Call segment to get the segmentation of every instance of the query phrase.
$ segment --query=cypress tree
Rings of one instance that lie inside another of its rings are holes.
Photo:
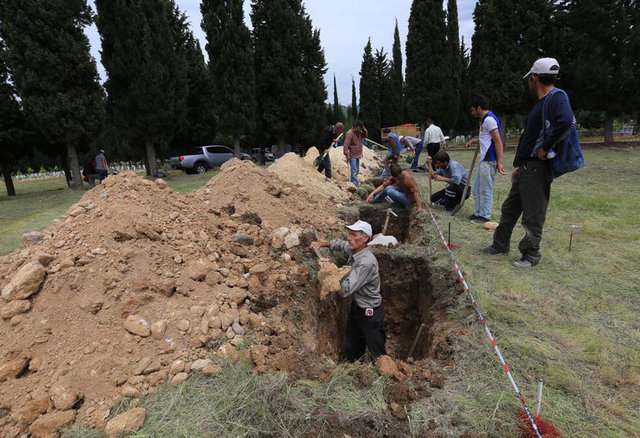
[[[359,117],[363,122],[369,131],[369,135],[375,140],[379,141],[380,135],[378,131],[380,126],[380,122],[379,118],[380,112],[380,99],[378,82],[377,78],[376,63],[374,58],[370,38],[365,47],[360,72],[360,85],[359,90],[360,98]]]
[[[379,92],[379,107],[380,109],[378,119],[380,128],[397,124],[397,116],[393,112],[392,106],[394,101],[393,92],[390,61],[388,59],[383,47],[382,49],[376,51],[375,57],[376,75],[376,79]]]
[[[253,27],[253,37],[257,91],[258,113],[261,125],[261,132],[277,140],[283,153],[285,138],[292,143],[297,142],[311,144],[324,125],[326,92],[323,76],[326,71],[326,64],[318,30],[313,29],[311,21],[300,0],[253,0],[251,16]]]
[[[350,111],[349,115],[353,122],[354,121],[358,119],[358,111],[357,100],[355,82],[354,78],[352,76],[352,94]]]
[[[411,119],[423,123],[429,116],[439,119],[446,114],[451,97],[445,85],[450,79],[450,51],[447,41],[447,31],[442,1],[432,0],[414,0],[411,9],[406,47],[407,64],[406,75],[408,111]]]
[[[11,174],[16,168],[17,157],[25,154],[21,140],[23,136],[24,124],[24,117],[11,78],[10,70],[6,59],[8,54],[4,42],[0,38],[0,170],[3,175],[8,197],[15,196],[16,194]]]
[[[560,73],[570,92],[572,103],[578,108],[605,112],[604,137],[605,143],[613,142],[613,118],[622,112],[631,110],[638,102],[628,99],[638,87],[632,82],[632,71],[624,56],[631,37],[625,1],[617,0],[597,1],[591,0],[565,1],[561,3],[560,20],[567,61],[559,60],[561,68]]]
[[[392,51],[392,59],[389,72],[390,80],[390,84],[389,102],[386,111],[389,125],[396,125],[402,122],[403,118],[403,75],[402,70],[403,66],[400,39],[397,20],[396,19],[394,33],[394,39]]]
[[[462,58],[459,34],[458,13],[457,4],[456,0],[448,0],[447,7],[447,40],[449,48],[449,68],[450,66],[449,80],[443,84],[448,89],[446,93],[450,96],[444,119],[444,123],[452,130],[456,125],[460,108],[461,92]]]
[[[254,128],[255,113],[256,109],[254,62],[251,44],[251,35],[243,19],[243,0],[202,0],[201,11],[203,16],[202,27],[207,36],[206,49],[209,55],[209,67],[213,81],[215,99],[213,101],[218,119],[218,129],[222,135],[232,139],[236,156],[240,157],[240,139],[245,135],[251,134]]]
[[[172,3],[166,0],[96,0],[98,15],[97,23],[102,42],[102,62],[109,75],[105,84],[108,94],[108,103],[111,120],[118,132],[135,151],[144,154],[147,164],[147,173],[154,173],[157,169],[157,150],[166,148],[175,133],[175,127],[181,124],[186,102],[186,67],[177,52],[170,23]]]
[[[182,88],[181,92],[185,102],[178,102],[176,114],[175,131],[168,151],[171,155],[184,153],[185,147],[211,143],[215,135],[215,115],[213,105],[213,91],[209,73],[206,67],[202,50],[198,41],[194,36],[190,28],[186,14],[179,9],[172,0],[170,6],[169,25],[173,39],[175,51],[181,61],[181,73],[185,76],[177,84]]]
[[[530,107],[531,98],[522,77],[537,58],[544,56],[556,56],[556,37],[553,19],[553,2],[549,0],[479,0],[474,11],[474,19],[476,27],[472,40],[472,46],[470,72],[472,81],[473,94],[481,94],[486,96],[501,120],[502,126],[506,128],[508,116],[527,112]]]
[[[87,147],[95,137],[101,125],[103,117],[103,93],[98,81],[96,65],[89,52],[89,42],[82,29],[92,22],[91,11],[84,0],[5,0],[0,5],[0,32],[8,50],[8,57],[13,79],[24,109],[27,122],[41,133],[54,149],[65,150],[67,161],[64,167],[70,169],[70,187],[82,188],[82,181],[77,151]]]
[[[344,122],[344,113],[339,103],[337,90],[337,86],[335,74],[334,73],[333,88],[334,99],[333,108],[333,112],[332,117],[334,121],[330,123],[335,123],[339,121]]]

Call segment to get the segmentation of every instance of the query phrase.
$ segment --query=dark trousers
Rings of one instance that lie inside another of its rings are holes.
[[[430,198],[432,203],[436,204],[443,205],[446,210],[449,211],[453,210],[461,202],[464,189],[465,185],[461,184],[457,185],[455,184],[449,183],[444,190],[439,191],[434,193]],[[468,199],[470,195],[470,190],[468,190],[465,199]]]
[[[518,245],[524,259],[536,264],[541,260],[540,245],[550,194],[552,176],[550,162],[533,160],[527,162],[518,168],[509,194],[502,205],[500,222],[494,234],[494,248],[508,252],[513,229],[522,213],[522,224],[526,233]]]
[[[97,175],[98,173],[99,177],[99,181],[101,182],[108,176],[108,172],[105,170],[99,169],[95,169]]]
[[[365,353],[365,348],[368,348],[369,353],[373,362],[375,362],[379,356],[386,354],[385,343],[386,337],[383,325],[384,319],[384,309],[382,305],[375,309],[372,316],[366,316],[365,310],[352,303],[347,322],[346,333],[346,341],[344,350],[342,354],[344,360],[351,362],[361,359]]]
[[[318,167],[318,172],[322,173],[324,169],[324,171],[327,178],[332,178],[332,173],[330,157],[329,153],[328,153],[323,156],[322,161]]]

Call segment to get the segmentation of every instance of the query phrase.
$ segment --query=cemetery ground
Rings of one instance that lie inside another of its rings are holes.
[[[470,223],[467,218],[473,211],[473,197],[455,217],[435,207],[437,218],[446,235],[451,223],[450,242],[459,248],[453,251],[522,393],[531,409],[535,409],[536,378],[545,378],[542,413],[569,437],[640,437],[640,290],[640,235],[639,220],[640,156],[636,147],[586,148],[586,168],[554,180],[542,243],[543,263],[531,269],[518,270],[509,263],[517,257],[517,242],[525,232],[520,225],[515,228],[510,256],[484,256],[479,249],[491,243],[491,232]],[[310,436],[333,436],[341,427],[349,436],[358,436],[517,437],[516,415],[520,404],[464,294],[460,291],[457,301],[447,312],[447,322],[457,335],[447,339],[454,353],[443,383],[430,386],[431,397],[417,397],[406,405],[408,410],[402,420],[391,415],[387,399],[395,384],[391,378],[380,377],[371,364],[339,365],[325,379],[295,379],[278,372],[257,373],[248,364],[221,362],[222,373],[214,377],[195,375],[178,388],[165,384],[153,395],[139,399],[125,399],[118,409],[122,412],[135,403],[147,408],[146,423],[134,436]],[[19,246],[22,232],[43,230],[84,194],[66,189],[63,179],[16,183],[17,197],[10,199],[0,191],[0,254],[5,255]],[[428,214],[420,216],[432,236],[427,246],[435,267],[454,271]],[[174,190],[185,194],[206,184],[213,174],[195,175],[171,174],[166,183]],[[500,206],[510,189],[509,176],[496,176],[493,219],[498,220]],[[62,435],[68,437],[99,437],[103,433],[75,426]],[[451,150],[452,158],[470,166],[472,151]],[[428,190],[426,175],[416,175],[424,200]],[[506,152],[505,167],[510,174],[514,151]],[[441,183],[433,183],[434,191],[442,188]]]

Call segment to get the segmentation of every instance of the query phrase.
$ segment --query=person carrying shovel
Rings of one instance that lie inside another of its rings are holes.
[[[322,241],[315,241],[310,244],[311,249],[317,250],[323,247],[327,247],[332,251],[341,251],[349,255],[348,264],[352,268],[341,280],[338,295],[344,298],[351,296],[352,302],[347,322],[345,347],[341,355],[343,360],[354,362],[363,358],[367,348],[373,362],[386,353],[385,343],[387,338],[383,327],[384,317],[384,310],[380,288],[381,283],[377,259],[367,245],[372,236],[372,229],[369,223],[360,220],[348,226],[348,237],[347,241],[334,240],[330,242]],[[319,258],[319,265],[321,269],[328,266],[331,261],[327,258]]]
[[[469,175],[467,171],[463,165],[456,161],[451,160],[446,151],[440,150],[433,156],[437,170],[434,172],[432,164],[432,158],[428,156],[427,160],[430,178],[436,181],[442,181],[447,183],[445,189],[434,193],[430,198],[432,203],[443,205],[447,211],[453,211],[456,206],[461,203],[465,187],[468,183]],[[467,191],[465,199],[470,196],[470,192]]]

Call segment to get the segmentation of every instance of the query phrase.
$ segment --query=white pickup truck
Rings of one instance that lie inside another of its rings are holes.
[[[234,151],[229,147],[221,145],[208,145],[196,147],[193,154],[189,155],[179,156],[170,158],[170,165],[172,169],[184,170],[186,174],[204,173],[208,170],[216,167],[220,167],[223,163],[234,157]],[[241,160],[251,160],[251,156],[245,153],[241,153]]]

